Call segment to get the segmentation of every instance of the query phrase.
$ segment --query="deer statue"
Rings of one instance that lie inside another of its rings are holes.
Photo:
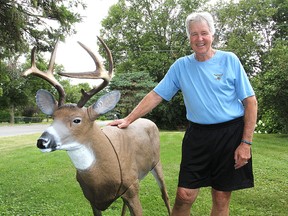
[[[109,69],[107,72],[103,65],[92,51],[82,43],[78,42],[89,54],[93,59],[96,65],[96,70],[92,72],[74,73],[60,73],[58,75],[75,78],[101,79],[104,81],[98,86],[93,88],[89,91],[81,90],[82,96],[77,104],[65,104],[65,92],[62,86],[54,77],[53,70],[57,47],[57,42],[51,56],[48,69],[46,72],[41,71],[36,67],[35,58],[36,47],[32,49],[31,58],[31,67],[22,73],[24,77],[30,74],[37,76],[47,81],[57,89],[59,96],[58,102],[47,90],[38,90],[36,94],[36,102],[41,111],[47,115],[53,116],[53,122],[43,133],[37,142],[37,147],[43,152],[51,152],[57,150],[66,150],[70,158],[76,169],[76,178],[80,185],[84,195],[90,203],[95,216],[101,216],[103,211],[107,209],[117,198],[121,197],[124,202],[121,215],[125,215],[127,205],[131,215],[136,216],[142,216],[142,209],[139,197],[139,183],[150,171],[156,179],[161,191],[163,200],[170,216],[171,211],[167,192],[164,181],[160,159],[160,155],[159,132],[157,127],[151,120],[141,118],[137,120],[124,130],[114,126],[107,126],[100,128],[95,121],[97,117],[109,111],[115,107],[120,97],[119,91],[113,91],[101,97],[93,104],[86,108],[84,107],[87,101],[94,95],[108,85],[113,73],[113,61],[111,53],[104,41],[98,37],[98,39],[104,47],[109,59]]]

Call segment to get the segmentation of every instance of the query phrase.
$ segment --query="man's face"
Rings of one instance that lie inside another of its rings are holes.
[[[193,50],[196,54],[197,55],[207,55],[212,49],[212,43],[214,39],[214,37],[211,33],[210,31],[207,23],[203,21],[204,22],[199,21],[201,22],[191,22],[190,25],[190,45]]]

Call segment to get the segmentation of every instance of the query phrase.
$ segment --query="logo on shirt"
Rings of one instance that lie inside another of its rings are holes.
[[[221,80],[221,79],[223,75],[224,74],[213,74],[216,80]]]

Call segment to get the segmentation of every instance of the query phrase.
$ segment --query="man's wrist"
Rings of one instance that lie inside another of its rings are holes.
[[[252,140],[251,142],[244,139],[241,139],[241,142],[249,145],[252,145]]]
[[[133,116],[132,118],[131,113],[123,119],[128,123],[129,124],[130,124],[137,119],[133,119]]]

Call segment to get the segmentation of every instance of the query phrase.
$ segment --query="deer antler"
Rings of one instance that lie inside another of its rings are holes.
[[[78,107],[83,107],[91,97],[104,88],[108,85],[112,77],[113,71],[113,60],[112,55],[109,49],[105,43],[101,38],[97,36],[98,39],[104,47],[108,56],[109,64],[109,71],[107,72],[102,64],[94,53],[86,46],[80,42],[78,42],[88,53],[92,58],[93,59],[96,66],[96,67],[95,71],[90,72],[74,73],[59,73],[59,76],[60,75],[73,78],[88,79],[102,79],[103,81],[99,86],[95,87],[89,91],[87,92],[82,89],[81,91],[82,95],[82,96],[78,103],[77,104]]]
[[[65,99],[66,95],[64,89],[60,83],[56,80],[53,74],[53,69],[55,61],[57,47],[58,45],[58,40],[55,45],[54,50],[52,51],[50,60],[49,64],[48,69],[46,72],[40,71],[37,67],[35,62],[36,54],[36,47],[33,48],[31,52],[31,67],[22,73],[22,76],[26,76],[25,77],[31,74],[39,77],[47,81],[56,88],[59,94],[58,106],[60,107],[61,106],[65,103]]]

